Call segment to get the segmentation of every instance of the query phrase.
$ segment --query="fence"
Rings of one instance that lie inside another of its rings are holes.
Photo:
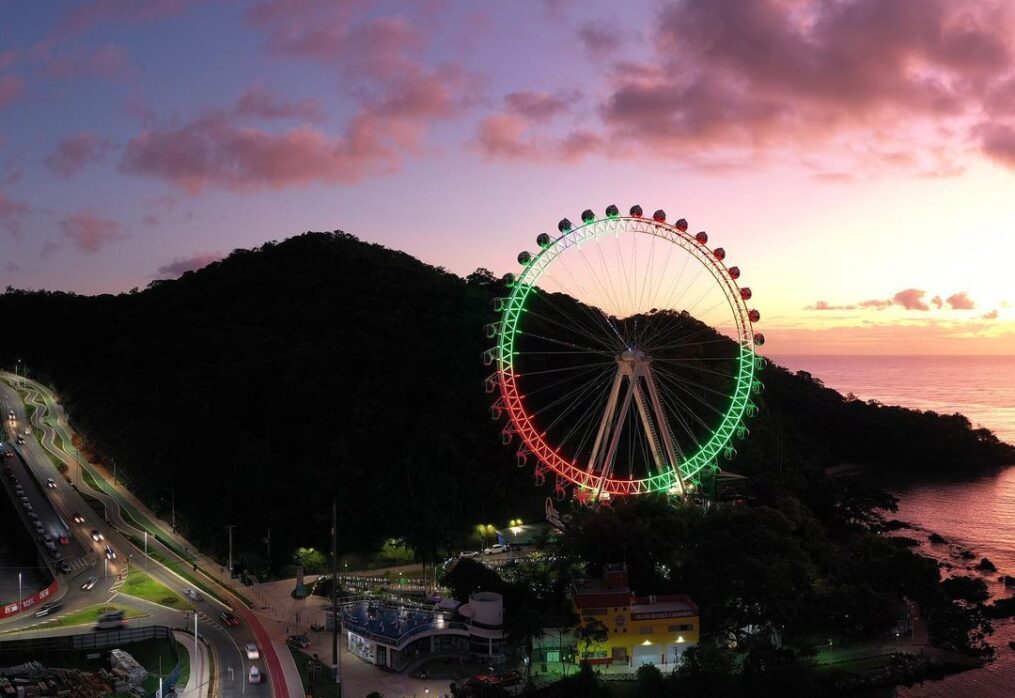
[[[0,661],[6,665],[16,664],[27,659],[39,659],[49,654],[80,650],[99,650],[151,639],[172,639],[172,630],[165,626],[147,626],[73,635],[10,640],[0,641]]]

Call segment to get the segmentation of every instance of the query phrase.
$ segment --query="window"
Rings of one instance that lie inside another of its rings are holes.
[[[602,608],[591,608],[589,609],[584,609],[582,613],[585,617],[592,616],[599,616],[606,615],[608,609]]]
[[[642,626],[640,629],[640,634],[644,635],[653,634],[654,630],[655,629],[651,626]]]
[[[692,624],[677,624],[668,626],[668,632],[679,632],[692,631],[694,628],[693,622]]]
[[[623,659],[627,657],[626,647],[613,647],[612,650],[612,657],[615,659]]]

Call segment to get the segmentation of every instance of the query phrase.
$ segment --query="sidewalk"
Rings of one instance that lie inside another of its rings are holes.
[[[207,646],[202,642],[197,642],[198,650],[197,657],[194,656],[194,639],[192,635],[179,631],[174,631],[173,636],[190,658],[190,671],[188,680],[185,686],[177,686],[177,694],[189,698],[201,698],[209,695],[210,673],[210,664]]]

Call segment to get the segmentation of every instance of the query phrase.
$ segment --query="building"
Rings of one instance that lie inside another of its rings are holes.
[[[605,642],[591,644],[587,649],[580,639],[578,649],[582,658],[589,663],[603,665],[637,667],[643,664],[655,664],[661,669],[671,669],[679,663],[684,652],[699,641],[700,619],[698,606],[687,595],[637,596],[629,589],[626,565],[606,565],[601,579],[585,580],[576,584],[572,593],[572,600],[582,625],[594,619],[605,625],[608,635]]]
[[[368,663],[399,672],[417,658],[433,654],[460,653],[500,662],[504,655],[505,632],[503,624],[503,597],[495,592],[480,591],[473,594],[467,604],[440,605],[436,607],[405,603],[397,604],[369,600],[341,603],[342,630],[348,650]],[[326,608],[326,625],[329,630],[333,628],[333,613]]]

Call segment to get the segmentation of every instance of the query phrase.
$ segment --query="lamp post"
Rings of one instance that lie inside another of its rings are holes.
[[[18,622],[20,625],[20,615],[23,610],[22,593],[22,573],[23,572],[19,571],[18,576],[18,611],[19,615]]]

